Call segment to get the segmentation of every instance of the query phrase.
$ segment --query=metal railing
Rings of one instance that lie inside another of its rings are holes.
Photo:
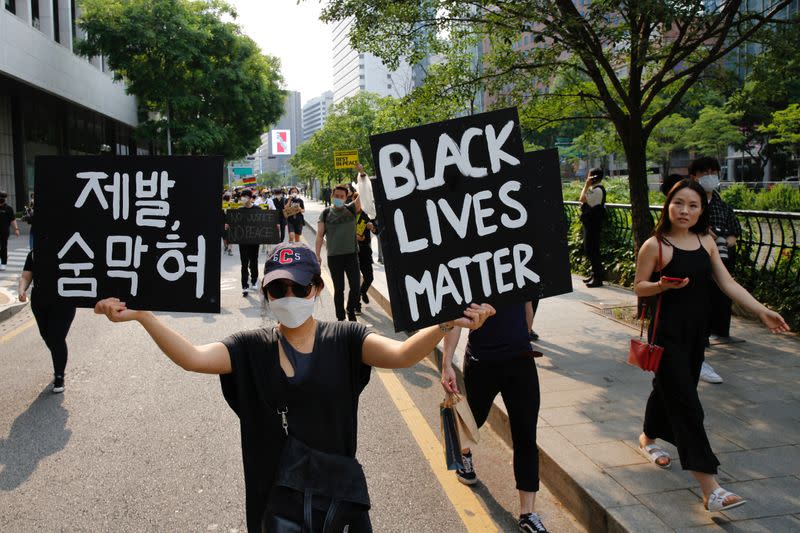
[[[769,274],[774,282],[800,281],[800,213],[761,211],[735,210],[735,214],[742,227],[742,234],[738,243],[738,258],[736,272],[750,279],[756,274]],[[633,248],[631,212],[631,204],[606,204],[606,216],[604,232],[617,242],[629,242]],[[564,201],[565,213],[570,223],[578,221],[580,212],[580,202]],[[663,207],[650,205],[650,213],[654,223],[658,222]]]

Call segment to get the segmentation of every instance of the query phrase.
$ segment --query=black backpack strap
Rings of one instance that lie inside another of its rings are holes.
[[[327,513],[323,527],[323,533],[337,533],[332,530],[333,524],[340,505],[341,500],[332,500]]]
[[[306,488],[304,492],[304,523],[302,533],[313,533],[313,518],[312,514],[313,492],[311,488]]]

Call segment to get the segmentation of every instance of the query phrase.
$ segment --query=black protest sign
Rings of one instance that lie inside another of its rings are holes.
[[[35,261],[35,297],[43,301],[65,303],[79,307],[93,307],[98,299],[117,296],[132,309],[168,311],[220,312],[220,241],[224,220],[219,204],[222,191],[223,161],[222,157],[183,157],[47,156],[36,158],[35,169],[36,220]]]
[[[395,329],[401,330],[415,329],[461,317],[467,304],[486,302],[498,305],[527,301],[541,294],[542,265],[537,264],[535,246],[547,246],[550,240],[565,240],[565,235],[547,235],[536,231],[536,200],[534,183],[526,166],[516,109],[506,109],[374,136],[370,140],[377,172],[374,184],[379,220],[384,228],[381,237]],[[556,160],[554,179],[558,181],[558,166]],[[536,234],[543,239],[540,243],[532,240]]]
[[[265,210],[256,207],[252,208],[241,208],[228,211],[226,217],[229,226],[228,239],[231,244],[276,244],[281,242],[279,227],[279,212],[275,210]]]
[[[526,203],[533,220],[530,242],[533,247],[533,262],[540,277],[540,297],[544,298],[572,292],[572,280],[567,237],[568,223],[564,208],[558,151],[553,149],[525,153],[524,158],[525,176],[531,183],[530,197]]]

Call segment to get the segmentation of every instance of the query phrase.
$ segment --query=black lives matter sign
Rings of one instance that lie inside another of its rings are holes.
[[[506,109],[374,136],[370,140],[377,172],[374,182],[379,219],[385,229],[380,236],[383,249],[394,322],[397,331],[415,329],[461,317],[467,304],[485,302],[500,305],[526,301],[571,290],[557,156],[552,151],[536,156],[524,155],[516,109]],[[560,218],[560,224],[547,221],[548,212]],[[545,196],[557,194],[558,200],[543,201]]]
[[[266,210],[257,208],[242,208],[229,210],[226,214],[226,220],[229,225],[228,241],[233,244],[276,244],[281,242],[279,227],[279,212],[275,210]]]
[[[35,297],[44,301],[66,303],[79,307],[93,307],[99,299],[114,296],[126,302],[129,308],[166,311],[220,312],[220,240],[224,223],[220,203],[224,160],[219,157],[147,157],[82,156],[54,157],[37,157],[35,167],[36,222],[35,261]]]

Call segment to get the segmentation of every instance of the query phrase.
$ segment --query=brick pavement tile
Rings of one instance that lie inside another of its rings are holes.
[[[594,402],[580,405],[580,412],[594,421],[603,421],[620,418],[634,418],[638,417],[642,419],[644,415],[644,406],[646,399],[622,397],[625,399],[605,402]]]
[[[717,454],[719,459],[727,473],[737,480],[748,480],[793,475],[800,476],[800,446],[783,446],[777,447]]]
[[[676,533],[713,533],[717,532],[736,533],[797,533],[800,529],[800,521],[796,517],[788,516],[775,517],[732,522],[717,518],[712,518],[716,523],[712,525],[698,527],[677,529]]]
[[[698,496],[688,489],[642,495],[637,498],[644,504],[664,522],[674,528],[685,528],[696,526],[714,525],[713,514],[708,512],[703,508],[702,501]]]
[[[627,490],[636,496],[692,487],[696,486],[697,482],[693,479],[689,473],[681,470],[676,461],[671,469],[664,470],[651,463],[625,466],[621,467],[607,468],[606,472],[610,475]]]
[[[713,407],[704,406],[706,416],[705,421],[705,427],[744,449],[754,449],[794,444],[791,432],[782,424],[769,421],[754,419],[746,422],[734,416],[723,412]]]
[[[637,464],[644,464],[648,462],[642,455],[621,441],[615,441],[579,446],[579,449],[594,462],[603,468],[623,466]]]
[[[737,451],[741,451],[743,448],[732,442],[721,435],[707,429],[707,434],[711,447],[715,454]]]
[[[744,520],[765,517],[794,514],[800,513],[800,478],[792,476],[774,478],[740,482],[726,483],[724,487],[748,500],[747,504],[730,510],[722,514],[730,520]],[[699,493],[699,488],[694,488],[695,492]]]
[[[540,409],[539,417],[552,426],[558,426],[585,423],[592,422],[589,418],[580,412],[580,406],[568,406],[564,407],[558,407],[546,409]]]
[[[595,422],[558,427],[557,430],[569,440],[572,444],[580,446],[581,445],[620,440],[632,434],[636,434],[639,426],[638,421],[628,418],[623,418],[600,422]]]
[[[668,533],[673,532],[673,528],[668,526],[657,516],[644,505],[635,505],[612,508],[608,510],[609,514],[628,532]]]
[[[603,391],[593,387],[583,387],[585,388],[575,390],[554,392],[546,393],[541,395],[541,403],[540,407],[544,409],[555,407],[561,407],[580,404],[585,402],[602,401]]]

